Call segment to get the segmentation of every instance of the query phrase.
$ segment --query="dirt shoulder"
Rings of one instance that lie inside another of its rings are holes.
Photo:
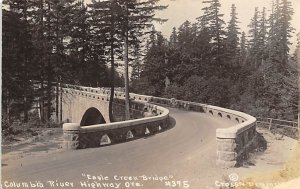
[[[20,135],[12,137],[11,138],[10,140],[3,141],[2,146],[2,160],[14,160],[22,158],[29,155],[43,155],[54,152],[59,151],[62,149],[63,137],[63,132],[61,128],[40,128],[36,130],[35,129],[36,136],[32,136],[28,137],[28,135]],[[4,166],[6,165],[1,165]]]
[[[267,142],[267,148],[265,152],[257,152],[251,155],[253,156],[249,158],[250,165],[231,170],[240,176],[240,181],[247,183],[252,183],[252,185],[246,186],[241,186],[236,188],[243,189],[247,188],[256,189],[266,189],[273,188],[277,186],[277,189],[281,183],[291,180],[300,176],[300,143],[296,140],[279,134],[275,134],[271,133],[268,129],[258,128],[257,131],[263,135]],[[296,188],[290,187],[289,189],[298,189]]]

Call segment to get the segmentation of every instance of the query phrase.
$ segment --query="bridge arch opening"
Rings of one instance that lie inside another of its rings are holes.
[[[106,122],[103,116],[99,110],[96,108],[92,107],[88,109],[87,109],[82,118],[80,124],[80,126],[86,126],[90,125],[101,124],[106,123]]]

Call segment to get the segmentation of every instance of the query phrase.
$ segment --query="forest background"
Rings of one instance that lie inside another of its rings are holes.
[[[128,91],[137,93],[192,101],[215,105],[242,111],[258,117],[268,117],[292,120],[297,119],[298,107],[298,85],[299,35],[296,41],[292,37],[299,33],[293,28],[294,2],[287,0],[275,0],[267,7],[255,7],[246,29],[240,26],[237,5],[232,4],[223,15],[221,0],[206,0],[198,10],[199,15],[196,20],[185,21],[178,27],[173,27],[169,38],[156,29],[162,27],[156,23],[162,24],[167,21],[163,13],[168,9],[164,1],[154,0],[110,0],[85,2],[81,0],[5,0],[2,6],[2,20],[3,24],[2,43],[2,130],[9,135],[16,125],[23,125],[38,120],[40,124],[49,123],[57,107],[53,107],[53,102],[58,98],[52,89],[60,83],[66,83],[96,87],[123,87],[127,84]],[[36,107],[41,112],[37,117]],[[130,74],[126,75],[126,69],[130,69]],[[228,18],[225,22],[224,17]]]

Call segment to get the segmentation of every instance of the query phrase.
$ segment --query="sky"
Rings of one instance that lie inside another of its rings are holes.
[[[162,25],[158,24],[155,24],[157,30],[161,31],[164,36],[168,38],[170,35],[174,26],[178,28],[184,21],[188,20],[191,22],[195,22],[197,17],[201,16],[203,10],[201,10],[204,6],[202,2],[204,0],[161,0],[159,4],[165,5],[169,5],[167,9],[157,13],[157,17],[164,18],[168,19],[168,21]],[[249,29],[247,26],[249,25],[250,21],[254,14],[255,7],[259,7],[261,11],[263,6],[269,11],[271,7],[272,0],[219,0],[222,6],[221,11],[224,15],[224,21],[227,23],[229,20],[231,4],[235,4],[237,8],[238,17],[240,22],[239,27],[240,25],[241,30],[246,32],[247,35]],[[292,21],[292,25],[295,29],[291,43],[296,42],[296,33],[300,33],[300,0],[290,0],[294,9],[294,13]],[[295,43],[291,47],[293,51],[296,45]],[[92,0],[86,0],[86,2],[90,2]]]
[[[203,10],[201,10],[204,6],[202,2],[204,0],[161,0],[161,4],[170,6],[166,10],[158,12],[157,16],[163,18],[170,19],[162,25],[156,24],[156,29],[161,31],[165,37],[169,37],[171,33],[174,26],[178,28],[184,21],[188,20],[191,22],[195,22],[197,17],[201,16]],[[246,32],[247,35],[249,29],[247,26],[249,25],[250,21],[254,14],[255,7],[259,7],[260,11],[264,6],[268,10],[270,10],[272,2],[272,0],[219,0],[222,6],[221,13],[225,14],[223,18],[227,25],[230,18],[230,9],[232,4],[235,4],[237,8],[238,18],[240,23],[239,26],[241,30]],[[291,42],[296,42],[296,33],[300,33],[300,0],[290,0],[294,9],[294,13],[292,21],[292,25],[295,29]],[[294,43],[291,48],[294,49],[296,44]],[[268,11],[268,15],[270,12]]]

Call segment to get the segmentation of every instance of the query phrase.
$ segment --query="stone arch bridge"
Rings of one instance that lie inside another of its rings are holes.
[[[189,112],[198,112],[208,118],[218,120],[226,126],[219,125],[215,131],[217,159],[217,164],[223,167],[233,167],[239,165],[249,157],[249,152],[257,147],[256,120],[255,118],[244,113],[219,107],[204,104],[172,99],[161,98],[130,93],[130,103],[131,119],[124,122],[124,103],[125,93],[116,90],[113,106],[113,114],[117,122],[109,123],[108,108],[110,93],[109,89],[78,86],[65,84],[61,90],[62,118],[64,122],[63,128],[64,134],[64,148],[69,149],[78,149],[99,147],[117,143],[124,142],[140,138],[150,135],[158,134],[164,131],[166,132],[174,126],[174,122],[180,121],[171,115],[170,110],[178,109]]]

